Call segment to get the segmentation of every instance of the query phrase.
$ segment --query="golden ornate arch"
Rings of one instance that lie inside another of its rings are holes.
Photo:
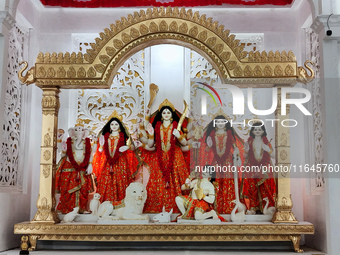
[[[117,235],[115,227],[110,227],[108,232],[102,233],[102,227],[90,225],[78,227],[65,225],[53,227],[49,224],[59,223],[55,209],[54,178],[56,167],[57,123],[58,119],[60,89],[90,89],[109,88],[117,71],[129,56],[146,47],[158,44],[176,44],[190,48],[207,58],[214,67],[224,83],[235,84],[240,87],[244,86],[251,87],[292,86],[298,82],[307,83],[314,78],[314,71],[305,62],[305,67],[311,71],[310,76],[303,67],[298,67],[293,52],[246,52],[243,45],[232,34],[216,21],[197,12],[193,13],[191,9],[167,8],[161,7],[139,11],[122,18],[104,30],[87,51],[84,55],[80,53],[39,53],[35,65],[22,77],[23,72],[27,67],[27,62],[19,74],[20,80],[26,84],[34,83],[43,90],[42,109],[43,114],[39,196],[37,202],[38,210],[33,220],[28,223],[20,223],[15,226],[15,233],[28,235],[34,249],[37,238],[45,240],[66,240],[72,236],[73,240],[94,240],[94,236],[106,236],[108,240],[120,240]],[[221,241],[232,240],[245,240],[245,236],[255,235],[257,240],[292,240],[296,251],[300,251],[299,242],[301,234],[310,234],[314,232],[313,225],[309,224],[305,225],[298,224],[291,210],[293,206],[290,193],[290,178],[286,173],[279,173],[276,212],[273,217],[273,223],[294,223],[281,231],[282,227],[255,225],[230,227],[224,225],[208,234],[204,235],[202,240]],[[161,228],[163,237],[154,232],[154,225],[142,227],[148,231],[147,240],[175,240],[192,241],[200,230],[204,229],[200,226],[165,226]],[[275,125],[276,141],[276,164],[286,166],[290,164],[289,149],[289,128],[281,126],[277,121]],[[124,231],[120,231],[119,235],[126,232],[125,240],[139,240],[140,233],[134,232],[131,227],[123,227]],[[274,115],[281,121],[289,116],[281,116],[279,108]],[[179,230],[178,234],[174,234],[174,229]],[[64,234],[66,230],[70,230],[68,235]],[[184,231],[186,238],[182,238]],[[235,230],[238,234],[235,239]]]
[[[294,85],[299,77],[299,70],[297,66],[296,59],[292,51],[287,52],[248,52],[244,51],[244,46],[222,25],[212,19],[191,10],[167,7],[160,7],[134,13],[122,18],[99,34],[101,38],[96,38],[95,43],[91,43],[92,49],[88,49],[86,54],[78,53],[39,53],[34,68],[34,82],[38,87],[51,86],[57,86],[61,88],[75,88],[78,84],[82,88],[108,88],[116,72],[129,56],[148,46],[167,43],[181,45],[192,49],[207,58],[217,71],[223,82],[231,84],[275,84]]]

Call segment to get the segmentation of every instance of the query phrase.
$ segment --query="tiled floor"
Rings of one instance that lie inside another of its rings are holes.
[[[88,251],[84,251],[54,250],[41,250],[37,251],[31,251],[30,254],[33,255],[51,255],[55,254],[76,255],[110,255],[145,255],[143,254],[152,255],[222,255],[226,254],[245,255],[288,255],[297,254],[292,251],[282,251],[258,250],[254,251],[248,250],[249,251],[230,250],[216,251],[212,251],[182,250],[178,251],[152,250],[140,250],[142,251],[130,250],[126,251],[122,250],[98,251],[99,250]],[[325,253],[320,252],[304,247],[304,255],[325,255]],[[0,252],[0,255],[18,255],[20,250],[19,249],[11,250],[10,251]]]

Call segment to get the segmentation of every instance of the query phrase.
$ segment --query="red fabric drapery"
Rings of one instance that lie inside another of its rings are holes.
[[[230,4],[231,5],[276,5],[283,6],[292,4],[293,0],[40,0],[44,6],[59,7],[67,7],[88,8],[111,7],[149,7],[153,6],[157,7],[161,6],[184,7],[207,6],[214,5]]]

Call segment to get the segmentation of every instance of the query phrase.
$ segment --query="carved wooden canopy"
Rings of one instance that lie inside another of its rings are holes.
[[[243,45],[232,34],[216,21],[197,12],[193,13],[191,9],[168,8],[160,7],[134,13],[122,18],[100,33],[100,38],[96,38],[95,43],[91,43],[92,49],[88,49],[86,54],[78,53],[39,53],[35,65],[31,71],[34,75],[33,82],[23,82],[28,84],[34,82],[39,87],[82,88],[109,88],[114,76],[119,68],[129,56],[146,47],[159,44],[175,44],[187,47],[196,51],[208,59],[217,71],[223,82],[231,84],[262,84],[262,86],[272,86],[276,84],[292,86],[301,78],[300,82],[305,82],[306,70],[297,66],[296,58],[292,51],[287,52],[246,52]]]

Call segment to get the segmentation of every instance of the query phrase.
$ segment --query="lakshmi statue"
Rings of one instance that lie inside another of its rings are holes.
[[[237,168],[240,163],[240,153],[236,142],[236,138],[234,130],[231,126],[229,121],[222,115],[218,115],[214,120],[209,123],[203,138],[206,144],[202,143],[205,148],[205,153],[201,151],[202,159],[204,156],[205,165],[210,165],[215,166],[216,174],[215,182],[217,183],[216,200],[216,209],[219,214],[230,214],[233,208],[233,204],[231,203],[235,198],[235,186],[234,179],[239,179],[234,177],[233,167]],[[238,165],[234,166],[236,158],[238,161]]]
[[[161,104],[154,118],[151,123],[147,124],[148,139],[147,144],[144,144],[142,151],[143,160],[148,164],[150,173],[149,181],[147,187],[148,197],[144,208],[144,212],[151,213],[157,213],[162,212],[163,205],[168,212],[173,208],[175,212],[179,212],[175,202],[175,197],[182,194],[181,191],[181,186],[184,184],[189,172],[182,152],[180,146],[185,146],[187,142],[182,132],[176,129],[179,122],[179,118],[172,103],[166,99]]]
[[[60,193],[60,198],[57,207],[57,211],[65,214],[73,211],[73,207],[79,207],[79,213],[86,211],[88,200],[88,195],[92,188],[90,175],[92,168],[91,147],[91,143],[88,137],[89,131],[80,124],[76,124],[75,127],[68,130],[69,135],[65,145],[66,149],[66,153],[63,154],[57,166],[56,177],[56,193]]]
[[[132,181],[132,177],[137,166],[133,152],[129,151],[130,147],[128,144],[129,138],[128,132],[122,122],[122,118],[115,110],[109,118],[109,120],[100,132],[99,141],[99,145],[93,158],[93,172],[97,178],[97,191],[101,196],[100,201],[121,201],[125,196],[125,190]]]
[[[250,166],[257,166],[259,171],[260,172],[249,172],[244,174],[241,187],[241,196],[244,200],[249,214],[254,214],[257,212],[263,212],[264,205],[262,200],[267,197],[269,202],[267,206],[271,207],[275,206],[276,187],[275,183],[275,179],[271,170],[270,172],[270,166],[272,166],[271,157],[273,157],[273,151],[272,146],[268,140],[265,126],[260,122],[256,122],[252,126],[248,140],[244,145],[245,157],[245,161],[244,163],[245,167]]]

